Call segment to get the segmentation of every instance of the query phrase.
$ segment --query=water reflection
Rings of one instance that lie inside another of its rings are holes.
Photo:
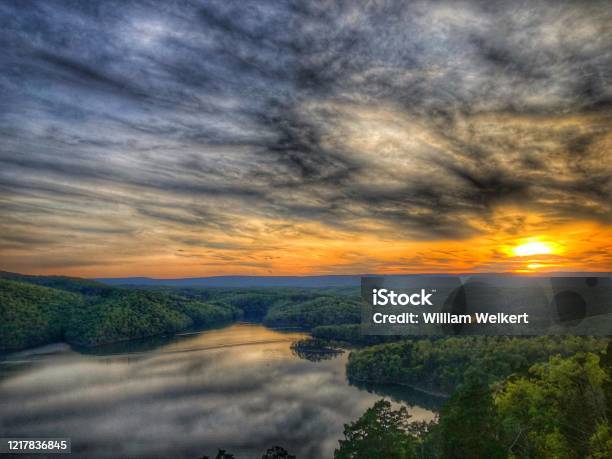
[[[154,351],[146,351],[138,344],[118,356],[115,349],[108,355],[86,355],[66,349],[50,353],[9,356],[15,363],[2,362],[0,372],[5,374],[0,381],[0,436],[68,436],[72,438],[74,457],[100,458],[111,457],[161,457],[194,458],[215,454],[220,446],[239,457],[260,457],[263,451],[274,445],[281,445],[300,458],[330,457],[342,434],[343,424],[356,419],[381,396],[347,384],[345,370],[347,354],[343,353],[332,359],[315,362],[302,359],[292,353],[290,343],[305,338],[303,333],[281,333],[257,325],[237,324],[225,328],[194,335],[176,337]],[[414,420],[433,418],[433,412],[417,406],[411,410]]]
[[[364,382],[350,380],[350,384],[360,389],[379,396],[378,398],[386,398],[397,403],[401,403],[412,408],[410,412],[414,420],[420,420],[428,417],[430,411],[437,412],[448,398],[443,395],[438,395],[426,392],[405,386],[389,384],[375,384]],[[420,412],[423,416],[418,416]]]

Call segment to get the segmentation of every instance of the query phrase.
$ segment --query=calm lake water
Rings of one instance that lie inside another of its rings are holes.
[[[342,435],[343,425],[356,419],[381,396],[409,406],[414,420],[432,419],[439,400],[406,388],[390,387],[355,387],[347,382],[345,369],[348,353],[317,361],[298,356],[290,348],[291,343],[307,336],[302,333],[275,331],[255,324],[235,324],[224,328],[160,339],[126,343],[97,349],[83,353],[64,345],[54,345],[4,356],[0,364],[0,437],[19,436],[71,437],[73,454],[67,457],[105,458],[200,458],[205,454],[214,456],[220,447],[242,458],[258,458],[269,447],[279,444],[300,458],[330,458]]]

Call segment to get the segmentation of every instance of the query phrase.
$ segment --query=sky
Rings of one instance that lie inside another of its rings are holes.
[[[0,10],[0,269],[28,273],[99,277],[122,276],[187,277],[234,274],[265,275],[377,273],[610,271],[612,267],[612,88],[612,10],[606,2],[486,1],[369,2],[347,1],[4,1]]]

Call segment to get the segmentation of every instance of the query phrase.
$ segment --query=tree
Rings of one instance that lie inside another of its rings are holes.
[[[606,401],[603,386],[607,379],[607,375],[599,365],[599,356],[589,353],[576,355],[570,358],[553,357],[548,363],[534,365],[530,370],[531,377],[520,377],[506,383],[496,400],[499,415],[503,420],[502,427],[509,452],[518,457],[543,458],[551,457],[566,458],[605,457],[612,447],[606,410]]]
[[[296,456],[290,454],[283,448],[279,446],[275,446],[268,449],[261,459],[296,459]]]
[[[496,458],[506,457],[497,436],[498,428],[498,420],[493,402],[492,393],[485,375],[474,372],[468,372],[464,383],[441,410],[439,423],[433,430],[431,434],[441,457],[461,459]]]
[[[409,421],[410,416],[406,408],[402,407],[398,410],[392,410],[390,401],[379,400],[363,414],[361,418],[355,422],[344,426],[344,433],[345,439],[339,441],[340,448],[334,451],[334,459],[349,459],[353,458],[366,459],[407,459],[416,457],[416,447],[419,439],[412,433]]]

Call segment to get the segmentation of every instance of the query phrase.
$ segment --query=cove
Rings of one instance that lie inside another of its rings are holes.
[[[239,323],[212,330],[96,348],[85,353],[65,345],[51,346],[5,355],[0,363],[0,430],[4,436],[67,436],[72,438],[72,457],[103,458],[111,457],[194,458],[215,454],[219,448],[232,452],[239,458],[259,457],[269,446],[280,445],[301,458],[331,458],[342,434],[343,424],[354,421],[381,396],[408,406],[414,420],[432,420],[437,400],[408,388],[377,386],[353,386],[347,381],[345,369],[348,352],[313,361],[298,355],[291,348],[291,343],[308,336],[301,332],[282,332],[254,324]]]

